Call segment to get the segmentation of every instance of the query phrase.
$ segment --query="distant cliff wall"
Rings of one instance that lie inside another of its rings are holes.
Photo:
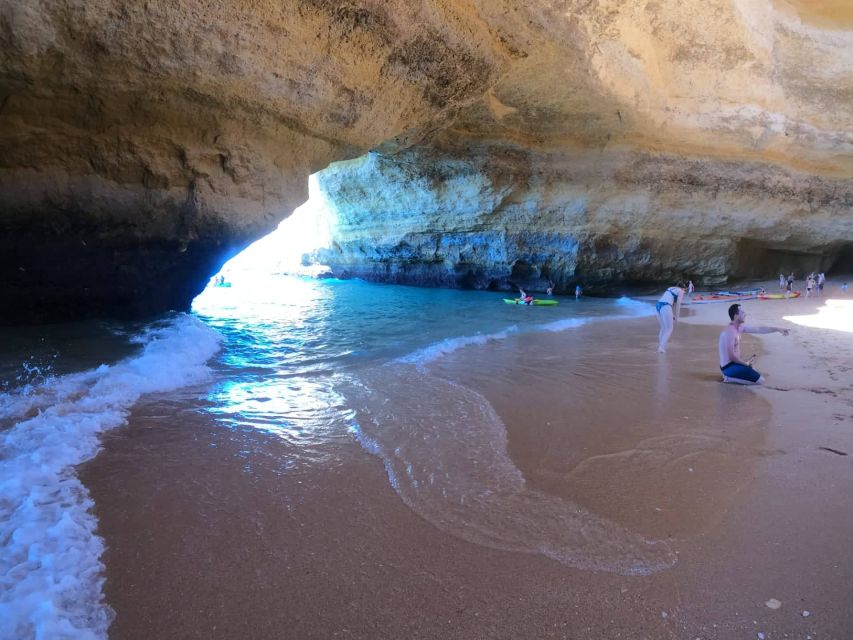
[[[412,151],[389,158],[376,154],[333,165],[319,174],[319,183],[339,220],[332,248],[313,257],[339,275],[411,284],[506,289],[518,284],[544,289],[551,280],[559,290],[572,290],[576,283],[600,292],[612,292],[627,284],[670,282],[685,277],[709,284],[723,283],[732,278],[771,274],[780,270],[828,268],[843,255],[853,237],[853,184],[848,180],[821,178],[756,163],[689,160],[680,157],[614,151],[601,154],[555,152],[551,154],[508,151],[501,154],[469,147],[467,156],[451,157]]]

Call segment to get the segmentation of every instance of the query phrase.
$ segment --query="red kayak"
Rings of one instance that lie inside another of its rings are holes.
[[[691,303],[695,304],[719,302],[734,302],[755,299],[760,296],[758,294],[699,294],[687,299]]]
[[[730,291],[720,291],[696,294],[686,299],[685,302],[697,304],[719,302],[735,302],[755,299],[765,294],[763,289],[751,289],[753,290]]]

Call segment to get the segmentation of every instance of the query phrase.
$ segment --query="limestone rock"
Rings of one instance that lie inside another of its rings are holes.
[[[791,0],[543,0],[521,3],[504,0],[285,0],[238,3],[195,0],[0,0],[0,295],[8,304],[4,322],[123,313],[133,315],[185,307],[227,257],[271,229],[305,199],[308,174],[372,150],[375,155],[330,169],[325,181],[344,218],[336,264],[343,269],[381,279],[459,286],[505,286],[513,278],[583,280],[594,286],[696,275],[710,282],[782,267],[798,269],[852,262],[850,178],[853,174],[853,10],[841,0],[819,3]]]
[[[321,174],[321,182],[341,219],[334,250],[317,255],[340,275],[418,284],[510,288],[515,284],[544,289],[550,279],[564,292],[579,281],[592,291],[611,292],[631,283],[671,282],[683,276],[708,285],[736,278],[852,266],[853,250],[853,12],[839,3],[818,10],[806,3],[686,2],[597,2],[528,6],[543,37],[526,41],[526,54],[479,100],[466,107],[449,126],[406,153],[335,164]]]
[[[615,292],[626,285],[690,279],[707,284],[724,283],[730,276],[750,276],[805,268],[810,256],[823,255],[828,262],[838,258],[845,248],[839,237],[853,238],[853,185],[848,181],[816,177],[757,163],[687,160],[675,156],[619,151],[591,155],[581,152],[496,152],[492,145],[487,150],[469,147],[467,154],[440,155],[415,149],[390,158],[375,154],[347,162],[336,163],[319,174],[320,185],[338,218],[333,248],[313,256],[339,276],[415,284],[504,289],[520,286],[543,290],[553,281],[558,291],[571,291],[579,281],[589,292]]]
[[[449,2],[403,3],[302,0],[241,3],[154,0],[132,3],[110,0],[1,0],[0,13],[0,294],[10,309],[2,321],[43,320],[106,313],[136,315],[187,306],[226,258],[267,232],[307,198],[307,177],[333,160],[357,155],[377,143],[408,145],[449,118],[459,105],[483,94],[508,59],[467,5]]]

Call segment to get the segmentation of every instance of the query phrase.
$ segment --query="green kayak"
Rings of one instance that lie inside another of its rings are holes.
[[[522,300],[517,298],[511,299],[506,299],[506,298],[502,300],[507,304],[515,304],[525,306],[535,305],[546,306],[551,306],[559,304],[557,300],[549,299],[535,299],[528,303],[527,303]]]

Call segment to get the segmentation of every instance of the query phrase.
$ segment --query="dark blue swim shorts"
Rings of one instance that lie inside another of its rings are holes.
[[[667,302],[659,301],[656,304],[656,311],[659,313],[664,306],[671,306],[671,304]]]
[[[735,378],[752,382],[757,382],[760,377],[760,373],[750,366],[732,362],[731,362],[721,368],[722,374],[728,377]]]

